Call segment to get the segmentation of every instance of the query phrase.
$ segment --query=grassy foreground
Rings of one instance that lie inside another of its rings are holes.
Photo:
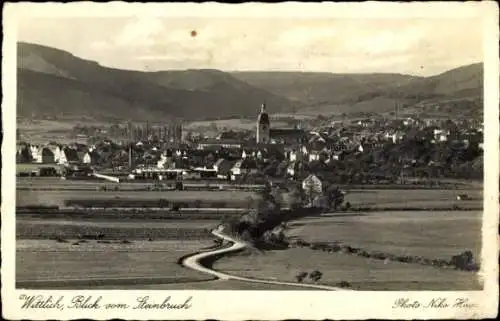
[[[209,241],[183,241],[135,242],[128,244],[115,243],[111,244],[101,244],[91,241],[74,246],[73,242],[61,243],[50,241],[18,240],[16,258],[16,282],[20,288],[32,288],[42,284],[44,288],[83,288],[98,285],[110,287],[117,286],[126,287],[153,283],[196,282],[213,279],[211,277],[182,267],[176,261],[184,255],[192,253],[214,244]]]
[[[474,211],[448,211],[436,212],[418,211],[401,212],[392,212],[362,213],[352,215],[330,214],[315,218],[306,218],[290,223],[289,236],[297,237],[309,242],[338,242],[360,247],[364,249],[402,255],[413,255],[431,258],[449,259],[450,257],[466,250],[471,250],[475,256],[479,256],[481,248],[481,237],[482,213]]]
[[[238,275],[284,281],[296,281],[295,277],[300,271],[310,272],[317,269],[322,272],[323,276],[319,283],[328,285],[337,286],[343,281],[349,282],[351,289],[362,290],[410,291],[415,290],[477,290],[481,288],[476,275],[472,273],[449,270],[443,270],[431,267],[391,262],[386,264],[382,261],[372,260],[341,254],[328,254],[304,248],[294,248],[289,250],[279,251],[274,251],[248,256],[243,255],[223,258],[215,263],[214,268],[219,270]]]
[[[417,255],[429,258],[447,258],[470,249],[479,260],[481,245],[481,213],[464,211],[448,212],[419,212],[377,212],[360,214],[354,213],[327,214],[319,217],[308,217],[289,223],[288,234],[290,238],[299,238],[309,242],[336,242],[360,247],[367,250],[406,255]],[[353,290],[476,290],[481,288],[477,273],[460,271],[423,265],[365,258],[341,253],[331,253],[304,248],[291,248],[284,250],[278,250],[225,257],[215,263],[214,268],[239,275],[286,281],[293,281],[300,272],[311,272],[319,269],[323,274],[320,284],[338,285],[342,282],[348,282]]]

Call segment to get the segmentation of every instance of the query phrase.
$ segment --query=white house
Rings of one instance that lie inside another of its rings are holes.
[[[443,142],[443,141],[447,141],[450,134],[450,133],[451,132],[440,129],[434,129],[434,136],[435,140]]]
[[[305,178],[302,183],[302,187],[305,193],[309,197],[309,201],[312,203],[314,199],[322,194],[322,183],[320,179],[316,176],[313,174],[311,174]]]
[[[30,153],[34,159],[36,158],[35,155],[37,155],[39,151],[39,147],[36,145],[31,145],[29,146],[30,150]]]
[[[97,152],[93,151],[89,151],[84,154],[82,161],[85,164],[95,164],[97,163],[99,159],[99,155]]]
[[[320,153],[318,152],[312,151],[314,152],[312,152],[308,155],[309,157],[309,162],[316,161],[318,161],[320,158]]]

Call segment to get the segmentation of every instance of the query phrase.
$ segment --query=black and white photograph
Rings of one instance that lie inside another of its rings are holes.
[[[330,290],[350,294],[372,291],[371,297],[404,290],[405,293],[478,291],[475,302],[429,297],[420,303],[423,314],[439,307],[478,308],[490,280],[485,269],[486,216],[493,226],[490,256],[496,263],[498,257],[498,150],[488,153],[488,148],[498,149],[498,136],[490,146],[486,137],[486,121],[498,127],[498,111],[487,111],[486,70],[498,71],[498,62],[487,66],[485,9],[497,6],[478,6],[468,14],[412,15],[410,7],[398,11],[400,16],[257,14],[243,3],[217,13],[216,4],[190,4],[195,11],[164,14],[118,13],[120,5],[95,4],[98,11],[71,9],[71,4],[47,4],[47,11],[27,10],[15,17],[9,68],[14,74],[4,80],[10,83],[13,106],[2,103],[4,142],[15,139],[15,170],[11,184],[1,189],[16,190],[8,214],[12,223],[12,280],[17,294],[43,291],[44,295],[21,295],[16,303],[22,311],[41,306],[107,307],[103,301],[107,298],[64,295],[69,303],[62,304],[57,291],[133,290],[134,292],[167,291],[173,295],[165,300],[142,295],[126,306],[135,309],[187,309],[202,304],[195,291],[206,290],[216,296],[220,289],[236,295],[252,290],[256,297],[293,291],[325,295]],[[412,300],[401,296],[386,303],[388,311],[398,308],[412,310]],[[13,110],[16,125],[7,123],[5,109]],[[14,162],[14,155],[2,150],[3,163]],[[498,99],[498,75],[489,98]],[[193,295],[175,297],[176,290],[192,291]],[[485,158],[490,157],[489,178],[485,176]],[[5,203],[2,201],[2,221],[5,221]],[[2,240],[6,242],[5,226],[2,224]],[[486,179],[495,188],[488,192]]]

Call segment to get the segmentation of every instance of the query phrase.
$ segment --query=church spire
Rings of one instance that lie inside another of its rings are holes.
[[[266,107],[265,102],[261,104],[261,111],[257,119],[257,126],[256,139],[257,143],[266,143],[269,141],[270,133],[270,122],[269,117],[266,111]]]

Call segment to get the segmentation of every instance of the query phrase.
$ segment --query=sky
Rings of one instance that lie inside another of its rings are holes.
[[[298,19],[265,17],[261,18],[218,18],[113,17],[33,18],[19,20],[17,40],[45,45],[68,51],[79,57],[96,61],[105,66],[126,69],[154,71],[176,69],[218,69],[228,71],[264,70],[269,71],[308,71],[342,73],[400,73],[425,76],[437,74],[460,66],[483,61],[482,24],[475,18],[413,18],[409,19],[309,18]]]

